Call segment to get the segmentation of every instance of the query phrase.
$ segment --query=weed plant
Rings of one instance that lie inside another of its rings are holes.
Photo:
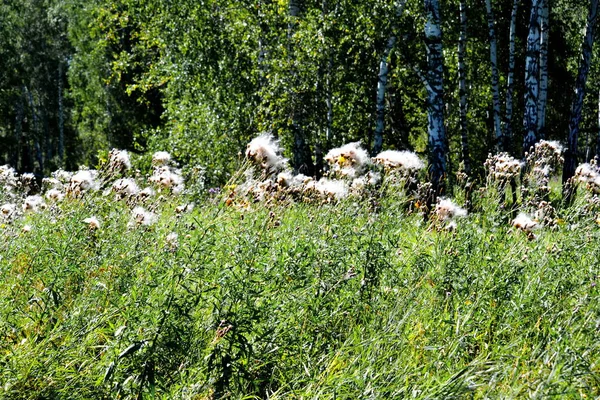
[[[156,224],[132,226],[128,204],[109,201],[99,193],[90,193],[0,226],[0,399],[177,398],[274,398],[403,398],[426,399],[477,398],[594,398],[600,396],[600,294],[597,284],[600,274],[600,233],[597,206],[582,194],[571,208],[561,211],[560,223],[536,230],[534,238],[510,226],[510,197],[505,207],[499,191],[490,186],[474,194],[474,212],[449,231],[426,221],[408,196],[388,189],[385,197],[352,197],[339,201],[305,204],[287,200],[227,206],[226,194],[210,196],[187,214],[175,211],[184,199],[173,197],[153,205],[159,217]],[[96,230],[81,221],[95,214],[102,225]]]

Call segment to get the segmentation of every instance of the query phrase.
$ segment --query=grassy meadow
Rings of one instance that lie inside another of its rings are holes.
[[[575,203],[569,208],[559,207],[559,188],[552,184],[545,207],[557,206],[551,222],[532,229],[518,229],[513,219],[526,202],[520,196],[516,205],[491,182],[474,192],[470,213],[449,224],[435,218],[426,221],[418,202],[398,186],[384,183],[376,189],[340,199],[299,201],[286,193],[256,202],[252,197],[235,195],[235,182],[220,190],[207,190],[189,207],[190,194],[164,191],[146,196],[121,194],[123,184],[104,179],[106,189],[78,191],[38,209],[26,199],[17,218],[3,217],[0,234],[0,399],[160,398],[165,399],[411,398],[416,399],[489,398],[595,398],[600,396],[600,226],[598,198],[581,188]],[[464,192],[456,191],[456,202],[465,203]]]

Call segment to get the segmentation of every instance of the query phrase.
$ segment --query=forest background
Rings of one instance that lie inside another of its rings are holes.
[[[223,184],[239,164],[231,161],[258,132],[270,132],[282,141],[296,171],[318,176],[323,168],[323,153],[348,141],[360,141],[373,155],[383,149],[414,150],[435,165],[432,137],[441,126],[440,149],[444,162],[440,175],[451,177],[459,170],[480,177],[488,153],[504,150],[519,158],[530,145],[541,138],[576,143],[566,155],[580,162],[592,159],[600,151],[599,64],[593,44],[597,1],[561,0],[508,1],[436,0],[315,1],[283,0],[274,1],[62,0],[6,0],[0,7],[0,164],[8,163],[20,171],[43,175],[57,168],[76,169],[80,165],[96,166],[113,146],[140,153],[167,149],[184,166],[205,168],[207,184]]]

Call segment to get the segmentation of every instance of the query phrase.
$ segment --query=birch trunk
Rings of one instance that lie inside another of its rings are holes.
[[[525,74],[525,102],[524,127],[526,134],[524,139],[523,148],[524,152],[528,152],[538,139],[537,134],[537,104],[539,93],[539,83],[538,79],[539,71],[540,24],[540,6],[541,0],[533,0],[531,9],[529,25],[529,33],[527,39],[527,44]]]
[[[460,33],[458,47],[458,68],[459,86],[460,108],[460,114],[459,118],[460,122],[462,157],[464,172],[468,175],[470,175],[471,169],[469,153],[468,138],[467,111],[466,67],[465,61],[466,57],[467,27],[467,17],[465,0],[461,0],[459,5],[460,17]]]
[[[486,7],[488,27],[490,46],[491,78],[493,110],[494,133],[496,153],[502,151],[502,133],[500,119],[500,106],[499,83],[499,76],[497,64],[497,46],[495,30],[495,23],[491,0],[486,0]]]
[[[549,0],[542,0],[541,13],[540,22],[541,20],[540,51],[540,60],[539,64],[540,72],[539,90],[538,109],[537,123],[538,137],[540,139],[544,139],[546,135],[546,129],[545,124],[548,84],[548,53],[549,21]]]
[[[59,123],[59,138],[58,149],[60,165],[62,168],[65,165],[64,160],[64,118],[63,95],[63,75],[62,64],[63,63],[59,62],[58,71],[58,89]]]
[[[512,135],[513,97],[515,61],[515,49],[516,23],[518,11],[518,8],[520,0],[514,0],[511,14],[511,18],[509,36],[509,54],[507,79],[506,98],[505,131],[503,137],[505,143],[503,146],[507,152]]]
[[[577,158],[578,148],[577,143],[585,90],[586,83],[591,61],[594,36],[594,30],[597,19],[598,0],[591,0],[590,8],[587,22],[586,33],[583,44],[582,51],[582,55],[577,78],[575,92],[575,97],[572,106],[569,126],[568,147],[565,153],[565,159],[562,178],[563,186],[563,192],[567,203],[571,202],[573,193],[572,186],[567,184],[574,175],[577,163]]]
[[[375,155],[381,152],[383,144],[383,134],[385,126],[385,95],[388,78],[388,62],[389,56],[397,40],[395,33],[397,26],[395,22],[392,27],[392,33],[388,40],[381,59],[379,68],[376,103],[376,128],[374,134],[374,143],[372,151],[372,154]],[[402,14],[406,1],[407,0],[401,0],[396,7],[395,20],[396,22]]]
[[[598,113],[598,129],[596,141],[596,146],[595,155],[596,159],[600,158],[600,92],[599,90],[599,94]]]
[[[426,21],[425,26],[425,38],[427,50],[428,67],[427,76],[427,87],[428,97],[427,101],[428,119],[429,171],[433,188],[433,196],[430,207],[438,196],[443,193],[444,189],[442,181],[447,169],[447,144],[444,120],[443,83],[443,59],[442,36],[440,21],[440,9],[438,0],[425,0]]]
[[[300,173],[310,175],[314,175],[314,165],[312,159],[312,155],[303,130],[298,119],[298,111],[297,100],[292,94],[292,122],[293,144],[293,160],[294,168]],[[290,22],[288,25],[288,40],[290,61],[294,60],[294,47],[292,42],[297,19],[300,15],[300,8],[301,0],[289,0],[288,7]],[[295,82],[297,73],[292,65],[289,73],[295,78],[291,79]],[[293,61],[289,64],[293,65]]]

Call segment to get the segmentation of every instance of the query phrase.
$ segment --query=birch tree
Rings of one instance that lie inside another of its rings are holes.
[[[396,34],[397,25],[395,22],[392,26],[392,33],[388,39],[380,62],[378,77],[376,104],[376,126],[374,134],[374,142],[372,152],[373,156],[381,152],[383,144],[383,135],[385,124],[385,95],[388,79],[388,60],[391,52],[395,45],[397,39]],[[395,18],[394,22],[398,20],[402,14],[406,1],[407,0],[400,0],[396,6]]]
[[[491,0],[486,0],[486,7],[488,27],[490,47],[491,77],[493,108],[494,135],[495,141],[495,148],[496,152],[502,151],[502,134],[500,118],[500,106],[499,83],[499,76],[497,62],[497,45],[495,29],[495,22]]]
[[[512,136],[513,97],[514,83],[515,57],[515,48],[516,22],[520,0],[513,0],[509,33],[509,52],[508,67],[506,92],[505,113],[505,127],[503,136],[504,142],[503,147],[505,151],[508,150],[508,145]]]
[[[314,171],[314,166],[310,150],[301,125],[298,120],[299,108],[296,99],[292,98],[292,106],[291,127],[293,134],[293,163],[294,167],[297,171],[308,175],[312,175]],[[294,49],[292,36],[296,27],[296,21],[300,16],[301,0],[289,0],[289,11],[290,21],[288,25],[288,38],[290,65],[293,70],[289,72],[294,76],[298,75],[294,66]],[[295,96],[292,92],[292,97]]]
[[[425,0],[426,21],[425,26],[425,37],[427,53],[428,68],[426,81],[427,95],[428,129],[429,164],[429,171],[435,197],[443,192],[444,187],[442,181],[447,169],[447,145],[444,116],[443,87],[443,58],[442,35],[440,23],[440,8],[438,0]]]
[[[465,0],[461,0],[459,5],[460,17],[460,30],[458,48],[458,68],[460,107],[459,115],[461,138],[462,159],[464,172],[469,176],[471,172],[471,166],[469,154],[467,116],[467,99],[466,76],[466,62],[467,22],[467,17]]]
[[[548,89],[548,49],[549,27],[549,0],[542,0],[540,19],[540,56],[539,67],[540,71],[539,92],[537,118],[537,124],[538,138],[541,139],[545,138],[546,134],[545,120],[546,116],[547,95]]]
[[[541,0],[532,0],[532,3],[529,22],[529,31],[527,39],[526,61],[525,72],[525,101],[524,126],[526,134],[524,139],[523,148],[526,153],[530,148],[537,140],[537,117],[538,113],[537,104],[539,93],[539,82],[538,78],[539,70],[540,25],[540,10]]]
[[[572,186],[567,183],[574,175],[577,163],[578,147],[577,143],[586,84],[592,56],[592,50],[594,38],[594,31],[597,19],[598,0],[591,0],[587,23],[586,32],[582,48],[582,55],[579,67],[575,91],[575,97],[572,105],[569,126],[568,147],[565,153],[565,159],[562,178],[563,186],[563,191],[567,204],[571,201],[573,193]]]

